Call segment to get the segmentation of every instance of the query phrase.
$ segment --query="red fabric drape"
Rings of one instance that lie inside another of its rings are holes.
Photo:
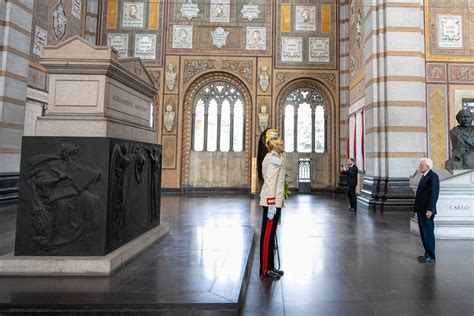
[[[362,161],[362,167],[364,173],[365,171],[365,136],[364,138],[365,133],[365,129],[364,114],[364,110],[362,110],[361,113],[362,126],[361,131],[361,145]]]
[[[356,159],[357,155],[357,137],[356,139],[357,133],[357,123],[356,119],[357,113],[355,113],[354,116],[354,125],[353,142],[353,158]]]

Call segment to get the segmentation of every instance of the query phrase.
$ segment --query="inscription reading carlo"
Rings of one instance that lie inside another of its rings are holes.
[[[466,211],[470,210],[470,206],[466,204],[467,205],[451,205],[449,206],[449,210],[458,211]]]

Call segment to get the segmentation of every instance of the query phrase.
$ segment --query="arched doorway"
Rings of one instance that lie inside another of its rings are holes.
[[[251,103],[248,90],[240,80],[227,73],[208,73],[195,81],[187,91],[185,97],[183,125],[185,131],[183,145],[183,161],[182,186],[194,188],[216,188],[249,189],[250,185],[250,168],[249,164],[251,148],[250,141]]]
[[[295,188],[304,186],[300,178],[304,176],[305,172],[302,168],[309,167],[311,171],[308,181],[308,185],[311,189],[332,187],[335,185],[336,173],[335,159],[336,155],[335,140],[335,129],[336,125],[334,99],[325,86],[319,81],[309,78],[302,78],[289,83],[280,93],[277,99],[277,125],[285,140],[285,148],[286,166],[289,186]]]

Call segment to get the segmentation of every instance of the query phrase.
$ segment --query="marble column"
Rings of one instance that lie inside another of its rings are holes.
[[[366,174],[361,194],[358,199],[361,208],[384,210],[394,209],[407,210],[412,208],[414,195],[409,186],[409,176],[416,170],[419,158],[427,156],[426,99],[425,74],[423,0],[415,0],[404,2],[385,0],[364,0],[364,11],[365,107],[366,116],[365,125]]]
[[[28,64],[29,59],[33,8],[34,0],[12,1],[0,0],[0,120],[0,173],[19,173],[20,160],[21,142],[24,128],[25,110],[27,90]]]

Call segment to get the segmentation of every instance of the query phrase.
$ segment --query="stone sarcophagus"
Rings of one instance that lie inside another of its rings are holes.
[[[119,59],[112,48],[93,46],[81,38],[75,37],[57,46],[43,47],[41,62],[50,74],[48,113],[37,122],[36,135],[23,138],[15,251],[15,256],[104,256],[160,224],[161,156],[161,146],[156,143],[156,135],[153,125],[153,101],[156,91],[152,81],[138,58]]]

